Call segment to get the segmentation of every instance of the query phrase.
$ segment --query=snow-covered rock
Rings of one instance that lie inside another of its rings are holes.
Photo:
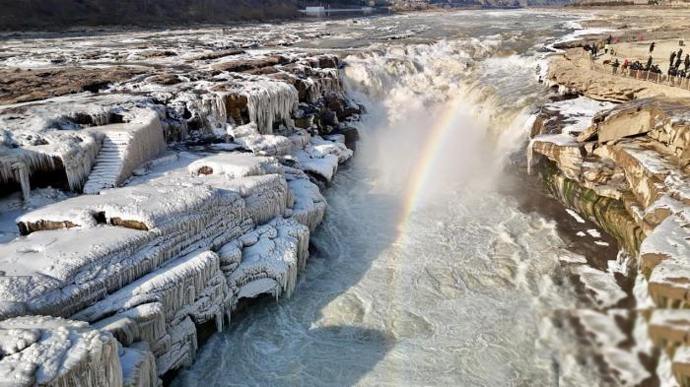
[[[131,122],[122,124],[114,124],[93,128],[89,130],[101,132],[103,136],[102,145],[94,166],[84,187],[84,193],[95,194],[105,189],[119,186],[130,176],[134,170],[142,164],[156,157],[167,148],[158,114],[154,111],[144,111]]]
[[[118,353],[119,343],[109,334],[89,328],[88,324],[59,318],[39,316],[26,316],[0,321],[0,342],[2,353],[0,360],[0,384],[10,386],[63,386],[88,387],[93,386],[118,387],[123,385],[122,369]]]
[[[337,171],[338,165],[352,157],[353,152],[342,143],[325,140],[317,136],[311,138],[309,144],[303,149],[295,152],[295,156],[299,163],[300,168],[321,178],[328,182],[330,182]]]
[[[271,156],[282,156],[290,153],[293,148],[293,143],[287,138],[283,136],[273,135],[263,135],[260,134],[256,135],[250,135],[234,140],[244,148],[258,155]]]
[[[30,386],[52,378],[47,385],[108,385],[103,378],[116,370],[118,376],[106,380],[113,385],[158,386],[164,374],[191,364],[197,351],[197,327],[213,323],[220,331],[238,301],[263,295],[290,296],[308,257],[309,234],[323,219],[327,202],[304,170],[327,181],[352,154],[338,135],[325,140],[295,126],[292,118],[317,117],[316,111],[342,121],[349,116],[339,72],[339,60],[333,55],[250,53],[208,51],[227,42],[216,40],[210,45],[173,45],[167,50],[129,48],[122,53],[82,55],[79,48],[69,48],[74,60],[102,65],[123,59],[144,64],[128,67],[116,84],[98,85],[83,93],[78,89],[47,100],[0,107],[0,184],[22,188],[25,201],[13,192],[12,216],[19,232],[7,233],[0,244],[0,319],[18,322],[8,335],[0,333],[1,364],[17,354],[24,353],[41,342],[68,332],[67,355],[53,351],[24,369],[0,366],[0,374],[18,376]],[[36,328],[26,315],[49,315],[84,320]],[[88,335],[100,338],[113,355],[101,360],[98,346],[85,347],[71,339]],[[61,193],[47,200],[37,193],[31,200],[31,189],[48,187]],[[12,219],[3,219],[3,230],[12,225]],[[309,125],[309,130],[317,134],[320,125]],[[178,39],[164,34],[161,40]],[[82,191],[91,195],[75,196]]]
[[[226,314],[230,311],[232,298],[220,268],[220,260],[216,254],[209,251],[199,251],[174,260],[155,271],[126,286],[97,303],[75,314],[72,318],[95,323],[107,319],[106,327],[124,323],[112,321],[129,318],[136,323],[139,336],[134,340],[144,340],[152,348],[159,348],[159,343],[167,334],[172,340],[172,345],[166,347],[162,353],[157,353],[158,363],[158,371],[160,375],[193,359],[196,351],[196,330],[193,323],[202,324],[210,320],[215,320],[218,330],[222,329]],[[147,310],[131,310],[143,305],[154,308],[154,314]],[[148,315],[157,316],[152,320],[139,317]],[[156,329],[147,328],[153,322]],[[147,329],[149,334],[140,334]],[[119,318],[113,320],[113,314]],[[159,318],[161,311],[163,319]]]
[[[229,179],[239,178],[249,176],[262,175],[282,172],[282,167],[275,158],[263,157],[259,157],[244,153],[222,153],[215,155],[203,158],[193,162],[187,168],[192,175],[222,175]]]
[[[244,297],[254,297],[262,293],[267,293],[277,297],[282,295],[291,296],[296,284],[298,271],[304,267],[308,258],[309,228],[291,219],[276,218],[272,221],[241,237],[242,261],[236,269],[228,274],[227,278],[229,287],[237,299]],[[267,278],[275,282],[266,281]],[[276,286],[269,286],[274,282]]]
[[[292,216],[298,221],[306,226],[312,231],[322,222],[327,207],[327,203],[316,184],[312,183],[304,173],[297,175],[289,175],[288,185],[294,197],[294,203],[292,207]]]

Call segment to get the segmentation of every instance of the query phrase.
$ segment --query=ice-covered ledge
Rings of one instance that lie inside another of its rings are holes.
[[[292,296],[299,272],[307,265],[310,233],[321,223],[328,204],[319,189],[334,178],[339,166],[354,155],[346,145],[358,137],[350,122],[357,120],[362,109],[347,98],[340,78],[340,59],[330,54],[218,52],[184,52],[175,44],[170,45],[186,58],[184,67],[162,55],[143,58],[134,72],[98,93],[83,93],[0,107],[3,141],[0,147],[0,185],[14,193],[0,203],[16,218],[16,237],[0,246],[0,335],[23,338],[17,341],[5,340],[0,365],[10,367],[0,374],[0,384],[18,378],[27,385],[103,385],[156,386],[164,375],[192,363],[199,345],[197,332],[210,326],[223,329],[240,301],[264,295],[277,298]],[[83,346],[39,342],[40,333],[92,340]],[[45,371],[39,364],[51,364],[64,354],[74,360]],[[38,357],[32,352],[43,347],[61,348]],[[20,358],[26,368],[13,367],[12,358]]]

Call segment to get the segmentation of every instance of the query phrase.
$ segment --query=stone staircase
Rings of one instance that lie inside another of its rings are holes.
[[[95,165],[84,187],[84,193],[89,194],[97,194],[104,189],[115,187],[119,184],[125,161],[126,153],[128,147],[132,139],[131,133],[127,131],[115,131],[111,132],[106,132],[100,152],[97,157]]]

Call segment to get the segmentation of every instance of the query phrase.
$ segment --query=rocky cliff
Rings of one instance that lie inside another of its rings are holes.
[[[689,385],[690,377],[688,370],[688,300],[690,277],[690,124],[690,102],[687,91],[662,84],[595,72],[589,58],[574,48],[551,59],[548,79],[556,93],[549,104],[543,106],[532,129],[529,149],[531,168],[539,172],[548,190],[568,208],[597,224],[617,240],[622,251],[612,270],[619,273],[617,283],[634,297],[634,306],[625,312],[628,317],[622,318],[618,308],[602,308],[595,313],[599,319],[615,322],[617,335],[628,337],[627,342],[597,343],[594,351],[603,361],[603,367],[614,369],[617,382],[624,385],[645,385],[653,383]],[[616,352],[631,354],[645,365],[644,375],[634,382],[625,378],[642,369],[639,365],[625,367]],[[576,326],[588,325],[579,316]]]

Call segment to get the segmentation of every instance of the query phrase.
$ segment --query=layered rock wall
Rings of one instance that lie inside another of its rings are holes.
[[[191,364],[199,346],[199,331],[210,326],[222,331],[240,301],[261,296],[291,297],[309,257],[309,237],[323,219],[327,204],[318,187],[331,182],[340,165],[354,156],[343,140],[357,137],[349,122],[357,119],[361,109],[345,97],[340,78],[340,61],[336,56],[324,54],[252,54],[218,49],[190,54],[185,67],[166,61],[172,54],[146,54],[150,65],[133,77],[94,94],[67,96],[0,108],[4,136],[0,151],[0,179],[4,191],[24,204],[17,220],[17,238],[0,245],[0,331],[6,328],[0,376],[0,384],[19,379],[22,385],[68,385],[157,386],[164,375]],[[34,205],[42,172],[60,171],[65,177],[64,196]],[[71,361],[57,364],[64,355]]]
[[[652,345],[648,351],[653,357],[647,367],[658,368],[655,379],[663,378],[664,369],[669,368],[676,380],[664,382],[688,385],[687,336],[690,330],[685,322],[690,291],[690,174],[687,148],[690,144],[688,135],[690,102],[687,98],[668,98],[659,87],[628,79],[617,80],[611,76],[585,83],[577,72],[579,53],[570,52],[553,60],[549,77],[568,93],[565,101],[552,103],[542,110],[532,131],[529,152],[536,155],[532,169],[539,171],[552,195],[581,216],[594,222],[619,242],[625,267],[617,269],[635,283],[633,291],[635,310],[641,316],[632,323],[634,332],[646,332],[647,338],[636,334],[632,341],[650,340]],[[615,105],[600,102],[598,107],[589,113],[584,100],[579,94],[599,100],[622,102]],[[600,316],[616,315],[615,309],[595,312]],[[601,356],[606,359],[606,353],[624,348],[605,348]],[[616,368],[615,358],[607,366]]]

